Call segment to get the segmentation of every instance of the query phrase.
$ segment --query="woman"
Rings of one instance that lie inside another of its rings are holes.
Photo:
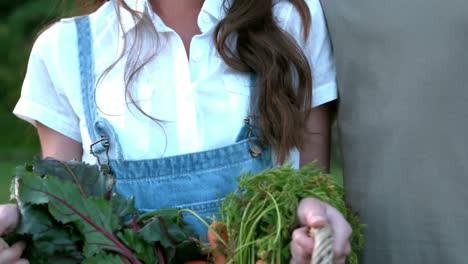
[[[328,142],[329,122],[327,102],[336,99],[335,70],[319,0],[300,1],[236,0],[231,2],[218,0],[116,0],[96,3],[97,10],[89,15],[63,20],[43,32],[33,47],[21,97],[13,113],[37,126],[44,157],[52,157],[64,160],[76,159],[98,164],[117,178],[116,191],[128,196],[133,195],[140,210],[150,210],[168,205],[192,208],[204,217],[216,213],[218,197],[235,189],[235,177],[245,170],[256,172],[289,160],[298,166],[317,159],[322,167],[328,167]],[[313,239],[307,236],[308,228],[329,222],[335,230],[335,247],[336,263],[343,263],[349,250],[350,227],[337,210],[318,200],[310,198],[301,202],[297,211],[303,227],[294,231],[291,249],[293,263],[308,263],[313,247]],[[17,223],[16,207],[4,205],[0,210],[0,234]],[[25,245],[18,244],[0,251],[0,263],[15,263]],[[203,232],[201,226],[195,226],[199,232]]]

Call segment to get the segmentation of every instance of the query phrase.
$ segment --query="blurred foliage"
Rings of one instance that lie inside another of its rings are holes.
[[[39,153],[39,145],[37,135],[34,128],[30,125],[12,115],[11,113],[20,95],[22,83],[25,75],[29,56],[31,48],[38,33],[51,23],[61,17],[70,15],[73,7],[74,0],[18,0],[14,1],[4,0],[0,0],[0,129],[1,133],[0,142],[0,163],[9,161],[20,160],[27,158],[31,158],[30,155]]]
[[[39,154],[39,144],[37,134],[34,127],[17,118],[11,113],[20,95],[22,82],[26,71],[30,50],[38,33],[55,20],[62,16],[70,16],[74,0],[0,0],[0,132],[0,203],[6,202],[8,197],[8,187],[14,172],[15,166],[31,160],[33,155]],[[79,2],[88,0],[75,0]]]
[[[14,1],[2,0],[0,3],[0,111],[5,112],[11,112],[19,97],[22,81],[24,77],[27,65],[29,54],[33,43],[38,33],[46,26],[61,16],[69,15],[73,5],[73,1],[69,0],[18,0]]]

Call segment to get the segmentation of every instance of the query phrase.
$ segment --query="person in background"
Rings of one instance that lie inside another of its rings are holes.
[[[236,185],[235,178],[243,171],[259,172],[288,160],[299,166],[317,159],[321,167],[328,167],[330,126],[328,103],[336,99],[335,68],[321,6],[318,0],[301,1],[243,0],[226,1],[216,0],[102,0],[96,2],[96,10],[89,15],[61,20],[40,34],[32,50],[21,97],[13,113],[37,127],[43,156],[66,160],[76,159],[91,163],[99,163],[104,171],[110,170],[116,178],[115,190],[126,196],[135,196],[137,207],[143,211],[169,206],[189,208],[205,218],[218,212],[219,197],[233,191]],[[336,264],[344,263],[349,251],[350,226],[336,209],[316,199],[306,198],[301,203],[297,212],[302,226],[294,231],[291,247],[292,263],[309,263],[315,241],[307,235],[309,227],[317,227],[328,222],[335,230],[334,251]],[[18,222],[18,212],[15,206],[3,205],[0,209],[0,234],[12,229]],[[9,248],[0,248],[0,264],[19,261],[24,244],[18,243]],[[204,227],[187,217],[201,235]]]
[[[441,263],[460,264],[468,262],[468,139],[467,135],[468,121],[468,1],[445,1],[427,0],[423,1],[351,0],[322,0],[337,67],[337,76],[339,91],[338,116],[338,126],[348,200],[366,226],[364,232],[366,243],[360,263],[399,264],[403,263],[420,264],[432,264]]]

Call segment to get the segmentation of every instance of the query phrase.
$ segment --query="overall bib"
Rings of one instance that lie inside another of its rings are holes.
[[[248,119],[244,120],[245,125],[240,132],[236,143],[224,147],[206,151],[180,155],[157,159],[137,160],[124,160],[118,136],[108,121],[98,115],[94,97],[95,83],[94,60],[89,16],[75,18],[78,40],[81,84],[82,88],[82,99],[87,127],[92,140],[91,153],[95,155],[102,170],[111,172],[117,181],[114,190],[126,197],[135,197],[136,206],[141,212],[167,207],[187,208],[192,210],[204,218],[212,216],[219,212],[220,203],[225,195],[235,190],[237,183],[235,178],[245,172],[257,173],[272,167],[271,153],[269,149],[261,148],[254,135],[253,128]],[[191,215],[187,214],[184,219],[201,235],[206,234],[207,228],[201,222]]]

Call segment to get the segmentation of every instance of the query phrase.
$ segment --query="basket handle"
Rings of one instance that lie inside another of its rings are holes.
[[[319,228],[310,228],[309,235],[315,239],[315,246],[313,251],[312,258],[310,264],[333,264],[333,231],[330,225],[325,225]]]

